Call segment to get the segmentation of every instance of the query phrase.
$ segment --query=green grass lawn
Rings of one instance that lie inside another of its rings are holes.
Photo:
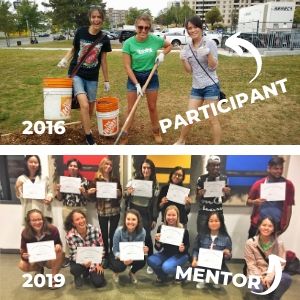
[[[262,91],[261,86],[287,77],[287,93],[269,99],[265,101],[258,101],[254,104],[248,104],[243,108],[219,116],[223,132],[222,139],[222,144],[300,144],[300,83],[300,56],[263,57],[263,66],[261,74],[252,84],[248,83],[257,70],[254,58],[225,57],[220,55],[219,60],[218,74],[221,80],[222,88],[228,97],[243,92],[250,94],[252,87]],[[12,50],[0,49],[0,77],[1,102],[0,113],[0,133],[21,132],[25,127],[21,124],[25,120],[35,121],[43,119],[43,106],[42,79],[46,77],[66,77],[66,71],[56,67],[57,62],[63,57],[65,51]],[[159,67],[160,83],[158,106],[160,119],[167,118],[173,120],[176,114],[184,114],[187,109],[189,94],[191,87],[191,76],[184,72],[177,53],[170,53],[166,58],[164,63]],[[124,121],[124,113],[126,109],[126,76],[122,62],[122,53],[114,52],[108,55],[109,73],[111,88],[109,95],[118,97],[121,102],[120,120],[122,125]],[[143,100],[137,111],[133,128],[130,137],[130,144],[153,144],[149,116],[145,100]],[[210,121],[202,121],[195,124],[186,143],[192,144],[211,144]],[[172,129],[163,135],[164,144],[173,144],[179,135],[179,130]],[[58,41],[60,47],[67,47],[71,45],[70,41]],[[101,75],[98,96],[104,95]],[[73,111],[72,122],[79,119],[78,111]],[[94,120],[94,126],[96,131],[96,120]]]

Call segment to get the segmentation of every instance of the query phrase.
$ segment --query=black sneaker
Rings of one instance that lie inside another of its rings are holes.
[[[44,267],[41,267],[41,269],[35,273],[34,277],[40,274],[42,274],[43,276],[44,272]],[[37,282],[39,285],[42,284],[42,279],[40,276],[37,280]]]
[[[83,285],[83,278],[80,276],[75,276],[74,279],[75,287],[78,288],[82,287]]]
[[[109,266],[109,260],[106,258],[105,257],[102,261],[102,265],[104,269],[107,269]]]
[[[92,134],[88,134],[87,136],[86,134],[86,141],[87,145],[97,145],[94,140]]]
[[[62,265],[62,268],[66,268],[70,266],[70,261],[68,257],[65,257],[64,261]]]

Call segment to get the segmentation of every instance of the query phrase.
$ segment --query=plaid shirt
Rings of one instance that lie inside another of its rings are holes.
[[[68,244],[70,253],[70,260],[76,262],[77,247],[89,247],[104,246],[101,231],[97,228],[89,224],[87,226],[87,233],[85,238],[83,239],[76,229],[74,228],[73,228],[68,232],[66,236],[66,240]],[[103,258],[104,256],[104,250],[103,252]]]

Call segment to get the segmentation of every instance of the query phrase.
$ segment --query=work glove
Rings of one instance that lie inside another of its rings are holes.
[[[105,81],[104,84],[104,91],[107,92],[110,90],[110,83],[107,81]]]
[[[143,92],[141,87],[139,83],[138,83],[135,85],[137,90],[137,94],[139,97],[139,95],[143,96]]]
[[[197,49],[197,55],[198,57],[207,56],[209,54],[210,50],[209,48],[205,47],[201,47]]]
[[[61,60],[57,65],[57,67],[62,68],[66,68],[68,63],[68,62],[66,58],[62,58]]]
[[[165,54],[163,53],[161,53],[156,57],[155,62],[156,63],[159,65],[164,61],[164,58]]]

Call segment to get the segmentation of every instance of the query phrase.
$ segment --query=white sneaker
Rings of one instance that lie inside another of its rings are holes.
[[[221,288],[222,287],[218,284],[212,284],[212,287],[215,289],[220,290]]]
[[[185,141],[178,140],[172,145],[185,145]]]
[[[154,272],[152,268],[148,266],[146,271],[148,275],[149,274],[153,274]]]
[[[119,274],[117,273],[113,273],[113,277],[112,275],[113,279],[113,280],[115,283],[119,283]]]
[[[131,281],[133,284],[137,284],[138,281],[136,275],[130,271],[129,274],[129,278],[130,276]]]
[[[203,289],[205,287],[205,283],[201,282],[199,282],[196,284],[196,288],[199,289]]]

